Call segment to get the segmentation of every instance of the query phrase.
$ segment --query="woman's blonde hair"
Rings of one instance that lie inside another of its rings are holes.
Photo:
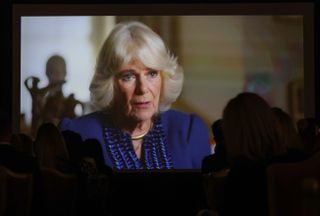
[[[147,67],[161,71],[163,80],[160,99],[159,111],[165,111],[169,109],[171,105],[181,93],[183,82],[183,69],[178,65],[177,60],[170,52],[165,45],[162,39],[157,34],[144,24],[136,21],[131,21],[117,24],[108,36],[101,49],[98,57],[94,76],[90,85],[90,90],[91,100],[96,107],[103,110],[111,107],[114,95],[114,76],[118,73],[120,68],[135,59],[140,61]]]

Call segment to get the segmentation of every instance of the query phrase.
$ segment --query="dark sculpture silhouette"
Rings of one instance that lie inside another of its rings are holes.
[[[73,93],[66,98],[63,93],[62,87],[66,82],[65,78],[66,74],[66,63],[62,56],[54,55],[48,59],[46,66],[46,74],[49,82],[47,86],[40,89],[38,85],[40,81],[39,77],[32,76],[28,77],[24,82],[25,86],[30,93],[32,100],[32,115],[30,135],[35,136],[38,128],[42,123],[47,122],[51,122],[57,125],[61,118],[67,117],[72,118],[76,117],[75,109],[79,104],[84,112],[84,106],[82,102],[78,100],[76,100]]]

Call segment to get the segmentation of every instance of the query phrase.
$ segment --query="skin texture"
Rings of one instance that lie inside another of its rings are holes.
[[[162,81],[161,75],[159,71],[145,67],[139,60],[132,60],[129,64],[122,66],[118,74],[115,78],[115,88],[114,107],[117,113],[115,121],[120,128],[128,132],[133,136],[139,135],[149,130],[152,126],[152,117],[158,112]],[[142,140],[134,141],[133,142],[134,147],[139,158],[140,157]]]

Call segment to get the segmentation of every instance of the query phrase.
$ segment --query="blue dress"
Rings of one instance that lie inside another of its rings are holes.
[[[144,138],[143,143],[141,159],[138,159],[134,151],[129,134],[119,130],[112,125],[111,114],[103,111],[96,112],[73,119],[63,119],[59,126],[62,131],[69,130],[74,132],[80,134],[83,140],[90,139],[96,139],[100,142],[105,162],[106,165],[115,169],[123,170],[130,169],[200,169],[203,158],[210,154],[209,140],[208,131],[206,127],[199,117],[194,114],[188,114],[174,110],[169,110],[159,114],[155,121],[154,126]]]

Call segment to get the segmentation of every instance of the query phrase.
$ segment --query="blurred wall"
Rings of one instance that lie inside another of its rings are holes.
[[[187,16],[179,18],[179,58],[185,70],[186,80],[182,96],[175,106],[188,111],[194,110],[203,118],[208,125],[222,116],[223,108],[230,99],[243,91],[250,91],[258,93],[268,101],[271,106],[278,106],[289,112],[287,86],[294,80],[303,80],[303,22],[302,17],[274,16]]]

